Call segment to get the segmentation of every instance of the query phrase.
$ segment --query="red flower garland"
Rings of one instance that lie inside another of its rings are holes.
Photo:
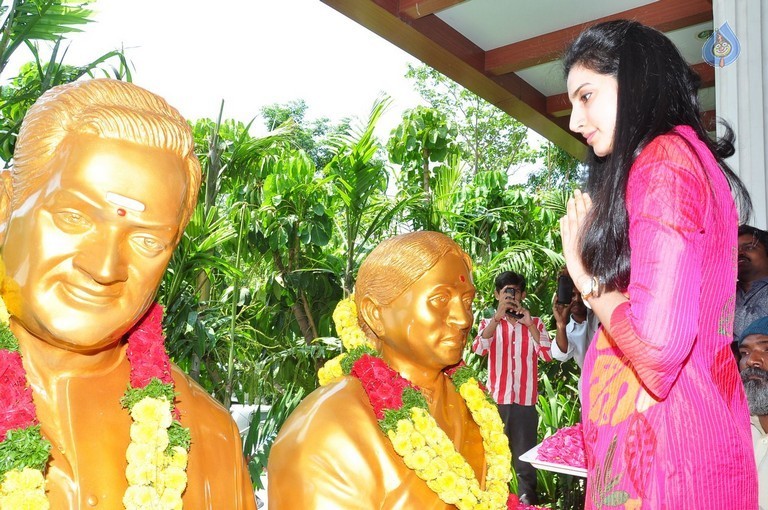
[[[31,390],[26,381],[26,373],[23,367],[21,355],[18,351],[0,350],[0,386],[3,390],[0,394],[0,441],[4,441],[9,430],[23,429],[38,424]]]
[[[162,332],[163,307],[157,303],[153,303],[142,319],[130,331],[128,338],[127,356],[131,367],[130,378],[130,383],[133,388],[143,388],[147,386],[153,377],[167,384],[173,384],[170,367],[170,361],[164,346],[164,338]]]
[[[398,409],[403,406],[402,397],[405,388],[415,388],[412,384],[388,366],[383,359],[364,353],[353,365],[350,374],[359,379],[367,394],[377,419],[380,420],[384,418],[384,411],[390,409]]]

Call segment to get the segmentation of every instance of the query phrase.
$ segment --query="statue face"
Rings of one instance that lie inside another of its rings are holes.
[[[383,331],[380,337],[382,341],[382,357],[395,366],[415,365],[431,371],[443,369],[458,362],[461,358],[473,320],[472,307],[475,292],[470,273],[463,259],[458,255],[450,253],[390,304],[381,307],[380,314]]]
[[[50,163],[47,181],[22,205],[11,213],[3,245],[3,255],[8,273],[21,287],[21,308],[17,318],[31,334],[51,344],[73,351],[93,351],[115,342],[139,319],[151,302],[177,242],[187,183],[182,159],[169,151],[147,148],[122,140],[103,140],[91,135],[72,135],[63,141]]]

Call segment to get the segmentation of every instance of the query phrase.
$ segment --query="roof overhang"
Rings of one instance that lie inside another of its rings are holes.
[[[703,61],[701,48],[712,29],[712,0],[613,0],[609,2],[565,2],[557,0],[518,1],[502,0],[321,0],[327,4],[485,99],[576,157],[583,158],[586,146],[567,129],[570,104],[566,95],[560,56],[568,45],[585,27],[598,22],[624,18],[636,20],[665,32],[702,78],[700,97],[706,120],[714,122],[714,68]]]

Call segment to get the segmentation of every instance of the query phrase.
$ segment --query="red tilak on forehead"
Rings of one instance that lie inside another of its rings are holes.
[[[117,210],[117,215],[122,217],[126,215],[126,213],[125,209],[119,208]]]
[[[459,277],[461,282],[465,282],[465,277],[464,275],[460,275]]]

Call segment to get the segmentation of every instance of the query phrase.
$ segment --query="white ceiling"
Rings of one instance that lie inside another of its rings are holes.
[[[482,0],[470,0],[436,13],[439,18],[486,51],[506,45],[532,38],[541,34],[551,32],[656,2],[655,0]]]

